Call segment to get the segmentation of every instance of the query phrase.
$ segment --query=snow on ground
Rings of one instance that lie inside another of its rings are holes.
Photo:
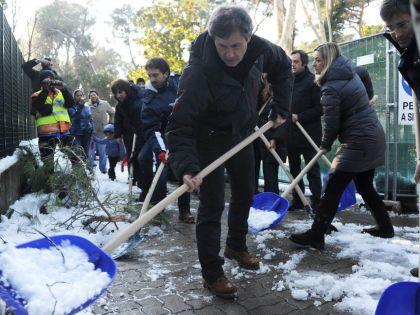
[[[24,196],[12,204],[10,208],[13,212],[10,218],[4,215],[1,218],[0,229],[0,235],[1,239],[0,250],[5,250],[10,245],[16,245],[43,237],[35,229],[49,236],[68,234],[77,235],[86,238],[98,246],[102,246],[112,238],[117,230],[114,225],[110,224],[102,231],[95,234],[89,232],[83,227],[82,220],[76,220],[69,226],[68,221],[75,209],[74,207],[65,207],[58,200],[54,200],[54,195],[30,193]],[[96,167],[95,172],[96,181],[93,182],[94,187],[98,190],[98,196],[100,200],[104,200],[108,195],[120,196],[123,202],[127,202],[128,186],[128,176],[126,170],[123,174],[118,163],[116,170],[117,180],[111,181],[106,174],[102,174]],[[65,169],[68,165],[68,160],[60,153],[56,155],[56,159],[60,168]],[[52,211],[48,214],[40,214],[40,208],[49,198]],[[0,167],[5,168],[9,166],[12,158],[17,158],[18,153],[17,150],[13,156],[0,160]],[[46,262],[39,259],[34,259],[47,271],[52,267],[51,262]],[[163,232],[157,227],[151,227],[147,233],[149,235],[155,235]],[[21,143],[33,147],[35,155],[37,154],[36,141]],[[140,191],[137,187],[133,187],[133,194],[134,198],[138,197]],[[119,222],[118,226],[121,231],[128,224]],[[32,314],[40,314],[37,310]],[[88,310],[83,314],[90,314]],[[102,212],[97,214],[102,215],[106,214]],[[16,275],[17,271],[11,271]],[[71,259],[71,255],[69,255],[68,259]]]
[[[315,305],[321,305],[321,301],[337,301],[336,305],[337,309],[355,314],[373,314],[381,294],[390,284],[401,281],[417,281],[409,275],[409,270],[418,263],[418,238],[419,228],[395,227],[396,236],[392,239],[382,239],[361,233],[363,226],[357,224],[333,222],[339,231],[326,237],[326,247],[333,247],[339,251],[335,254],[337,259],[350,258],[357,262],[353,267],[350,274],[331,273],[299,268],[299,264],[308,252],[304,250],[297,253],[282,253],[289,255],[289,260],[277,265],[267,265],[268,267],[282,272],[282,277],[274,281],[272,290],[279,291],[290,289],[293,298],[299,300],[315,299]],[[264,242],[277,238],[284,238],[284,232],[265,230],[254,238],[262,252],[263,263],[266,259],[264,253],[272,257],[273,251],[281,251],[281,249],[268,249]],[[310,226],[311,220],[291,221],[284,223],[282,227],[288,234],[307,230]]]
[[[274,240],[281,240],[291,233],[303,231],[310,227],[311,221],[307,220],[293,221],[287,220],[281,224],[281,230],[266,230],[251,236],[257,244],[257,249],[261,262],[259,271],[245,271],[230,261],[226,261],[225,268],[237,279],[252,279],[253,274],[273,273],[273,291],[291,290],[292,298],[299,300],[313,299],[316,306],[321,305],[325,301],[336,301],[336,309],[348,311],[355,314],[373,314],[379,298],[384,289],[393,282],[409,280],[414,281],[407,271],[418,262],[418,228],[400,227],[396,228],[396,237],[389,240],[376,238],[360,233],[363,226],[356,224],[343,224],[339,222],[334,223],[339,232],[326,237],[326,247],[334,247],[336,259],[351,258],[355,262],[350,274],[345,274],[303,269],[300,264],[307,254],[306,250],[286,252],[281,248],[272,245]],[[39,208],[50,196],[43,194],[27,194],[11,206],[15,213],[9,218],[2,216],[0,226],[0,235],[3,240],[13,245],[42,237],[33,227],[48,235],[73,234],[81,236],[100,246],[110,240],[116,231],[114,226],[110,224],[101,232],[93,234],[87,232],[79,220],[68,226],[59,224],[67,220],[74,209],[56,205],[52,213],[45,215],[39,213]],[[126,196],[128,192],[127,172],[122,173],[118,164],[116,170],[117,179],[113,181],[109,180],[107,175],[102,173],[96,168],[94,185],[99,190],[98,195],[101,200],[110,194]],[[152,280],[159,278],[169,279],[165,286],[166,294],[176,291],[174,278],[169,274],[165,266],[159,264],[159,257],[165,253],[158,251],[148,251],[142,250],[143,254],[154,268],[149,268],[147,276]],[[286,259],[280,263],[273,263],[273,258],[278,254],[285,255]],[[148,233],[154,235],[164,233],[158,228],[151,228]],[[189,282],[201,281],[199,276],[185,279]],[[133,196],[137,197],[140,191],[137,187],[133,187]],[[125,227],[127,223],[118,223],[120,230]],[[170,205],[167,210],[175,210],[176,206]],[[192,268],[200,269],[198,262]],[[1,160],[0,166],[8,163]],[[0,244],[0,250],[7,246]],[[102,298],[102,304],[107,303]]]
[[[20,150],[16,149],[13,153],[13,154],[0,159],[0,174],[17,162],[19,157]],[[32,139],[34,140],[26,141],[21,141],[19,145],[22,146],[36,146],[37,144],[38,139]]]

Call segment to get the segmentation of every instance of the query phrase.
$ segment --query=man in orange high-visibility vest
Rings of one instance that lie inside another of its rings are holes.
[[[67,146],[71,144],[73,139],[70,135],[69,130],[71,125],[69,115],[67,109],[74,105],[73,97],[65,87],[61,81],[54,80],[54,73],[49,70],[44,70],[40,72],[41,89],[31,95],[32,107],[31,113],[35,116],[35,120],[38,136],[38,142],[41,158],[45,166],[49,168],[48,172],[53,173],[53,163],[54,151],[57,144],[61,146]],[[71,157],[72,163],[74,160]]]

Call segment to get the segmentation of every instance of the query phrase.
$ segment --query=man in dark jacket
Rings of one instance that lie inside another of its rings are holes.
[[[410,5],[409,0],[384,0],[381,6],[380,14],[382,19],[386,24],[387,30],[384,36],[393,44],[400,54],[400,61],[398,67],[400,73],[413,90],[418,100],[420,99],[420,57],[416,39],[411,18]],[[411,272],[413,275],[418,276],[418,268],[414,268]],[[419,167],[420,161],[417,161],[417,166]]]
[[[293,122],[299,122],[318,146],[320,145],[322,136],[321,115],[322,117],[322,107],[320,103],[320,87],[314,82],[315,76],[308,70],[308,55],[302,50],[292,51],[291,57],[292,61],[292,70],[295,76],[293,88],[293,92],[291,109]],[[303,155],[306,165],[316,155],[316,151],[311,145],[296,125],[292,124],[288,141],[288,154],[290,171],[294,178],[301,172],[301,156]],[[320,175],[320,168],[317,162],[307,174],[309,185],[312,195],[311,199],[312,207],[316,209],[320,201],[322,185]],[[295,191],[293,191],[293,201],[290,210],[302,209],[303,205]],[[302,180],[299,184],[300,188],[304,191],[304,184]]]
[[[259,193],[258,189],[259,185],[259,177],[261,165],[262,163],[264,184],[264,192],[272,192],[279,195],[278,179],[279,171],[279,164],[261,139],[256,139],[253,144],[254,146],[255,170],[255,193]],[[257,126],[261,127],[269,121],[271,110],[271,88],[268,82],[265,74],[263,74],[262,81],[262,86],[258,98],[258,107],[257,107],[259,115]],[[274,147],[278,155],[279,155],[283,162],[286,162],[287,154],[286,137],[281,136],[280,130],[287,130],[286,124],[283,124],[280,128],[267,131],[265,135],[269,141],[271,146]]]
[[[174,110],[169,120],[166,131],[170,162],[178,178],[182,178],[191,191],[200,186],[200,204],[198,210],[196,232],[199,259],[205,286],[218,296],[233,299],[238,289],[225,277],[223,269],[224,260],[219,256],[221,231],[221,216],[225,207],[224,194],[224,170],[227,169],[230,179],[231,195],[228,220],[228,232],[224,256],[237,261],[241,267],[248,269],[259,269],[259,260],[248,252],[246,241],[248,226],[247,221],[254,191],[254,158],[252,145],[245,147],[222,166],[211,173],[204,180],[194,175],[252,133],[257,121],[257,101],[262,73],[268,73],[267,78],[273,89],[272,116],[276,127],[284,123],[288,115],[292,77],[290,61],[282,49],[266,40],[252,34],[252,21],[245,9],[237,6],[221,6],[214,11],[209,22],[208,30],[197,37],[192,46],[189,63],[182,75]]]
[[[141,171],[152,168],[153,162],[151,152],[153,152],[158,162],[167,164],[166,155],[166,148],[164,136],[167,123],[173,108],[173,104],[175,100],[179,81],[179,75],[170,75],[170,68],[166,60],[160,57],[156,57],[148,60],[145,66],[153,90],[146,88],[146,92],[141,116],[143,132],[145,139],[145,143],[138,156],[139,167]],[[194,223],[194,219],[190,212],[190,194],[186,193],[178,199],[179,215],[179,219],[186,223]],[[168,168],[166,166],[160,177],[150,202],[155,204],[166,197],[167,187],[166,185]],[[147,182],[146,190],[148,190],[152,182],[152,178],[144,178]],[[144,177],[146,174],[139,174]]]
[[[33,92],[35,92],[41,89],[40,70],[38,70],[32,69],[39,64],[41,64],[41,71],[43,70],[47,70],[52,71],[54,75],[53,79],[60,80],[61,80],[56,71],[52,69],[53,64],[51,60],[52,59],[47,57],[43,59],[33,59],[28,61],[21,65],[23,70],[28,76],[31,80],[31,83]]]

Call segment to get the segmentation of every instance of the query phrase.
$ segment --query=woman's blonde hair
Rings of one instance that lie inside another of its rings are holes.
[[[318,51],[324,60],[324,64],[325,62],[324,68],[319,75],[316,76],[316,80],[315,80],[318,85],[321,85],[321,82],[324,77],[326,73],[329,69],[334,60],[341,55],[341,54],[340,50],[337,44],[333,42],[330,42],[319,45],[314,51]]]

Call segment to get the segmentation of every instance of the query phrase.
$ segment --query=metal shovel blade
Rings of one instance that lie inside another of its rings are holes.
[[[110,254],[113,259],[117,259],[122,257],[128,254],[133,250],[142,242],[145,237],[145,234],[144,234],[140,231],[133,235],[125,242],[118,247]]]

